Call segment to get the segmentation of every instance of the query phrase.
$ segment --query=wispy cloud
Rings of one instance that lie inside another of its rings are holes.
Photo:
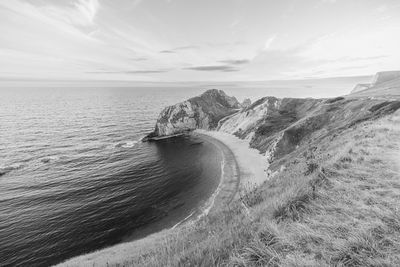
[[[86,19],[89,23],[93,24],[95,17],[100,6],[98,0],[79,0],[75,5],[77,9],[82,15],[82,16],[86,18]]]
[[[160,53],[168,53],[166,54],[170,53],[173,54],[171,53],[176,53],[180,51],[196,49],[200,47],[192,45],[186,45],[188,46],[184,46],[176,47],[171,49],[161,50]]]
[[[100,5],[99,0],[76,0],[70,5],[63,6],[55,5],[50,2],[46,2],[46,4],[37,8],[37,11],[45,15],[50,17],[55,20],[58,20],[73,26],[89,27],[95,25],[95,19],[99,9],[100,9]]]
[[[88,72],[86,73],[101,74],[150,74],[165,73],[170,71],[170,69],[155,69],[153,70],[132,70],[114,71],[94,71]]]
[[[171,54],[176,52],[172,50],[163,50],[159,52],[165,54]]]
[[[183,68],[187,70],[204,71],[213,71],[228,72],[232,72],[239,71],[239,69],[233,67],[228,65],[221,65],[217,66],[199,66]]]
[[[263,50],[266,50],[270,49],[271,46],[273,42],[274,42],[277,37],[276,33],[275,35],[274,35],[270,37],[266,40],[264,45]]]
[[[239,59],[235,60],[222,60],[218,62],[232,65],[241,65],[245,64],[250,63],[250,60],[246,59]]]

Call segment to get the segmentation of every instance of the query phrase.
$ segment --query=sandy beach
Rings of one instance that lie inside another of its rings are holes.
[[[250,190],[255,187],[260,185],[268,179],[268,177],[265,171],[268,167],[268,163],[266,158],[257,150],[249,147],[248,141],[240,139],[233,135],[223,132],[217,131],[213,131],[195,130],[196,133],[204,135],[209,136],[221,142],[231,150],[236,161],[238,165],[240,181],[239,186],[241,190]]]

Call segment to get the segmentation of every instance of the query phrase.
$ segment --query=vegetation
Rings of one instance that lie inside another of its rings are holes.
[[[317,143],[306,145],[289,154],[285,161],[285,168],[263,185],[248,192],[242,192],[240,200],[223,209],[206,216],[193,225],[188,225],[170,232],[152,243],[147,247],[141,245],[133,250],[128,250],[123,258],[116,258],[106,254],[107,266],[396,266],[400,261],[400,211],[398,205],[400,198],[400,111],[375,121],[367,121],[332,135],[327,135]]]

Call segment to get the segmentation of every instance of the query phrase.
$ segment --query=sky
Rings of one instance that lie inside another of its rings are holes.
[[[368,75],[381,71],[400,69],[400,1],[395,0],[97,0],[0,0],[0,79],[70,79],[148,81],[154,82],[185,81],[252,81]]]

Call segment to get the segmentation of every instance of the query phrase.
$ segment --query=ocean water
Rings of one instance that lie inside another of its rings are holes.
[[[143,144],[140,139],[153,129],[155,121],[162,108],[200,93],[201,89],[147,88],[71,88],[65,87],[27,88],[0,88],[0,266],[48,266],[72,257],[128,240],[139,238],[167,227],[172,227],[187,219],[200,215],[209,198],[218,186],[221,171],[220,156],[213,145],[195,137],[181,137]]]

